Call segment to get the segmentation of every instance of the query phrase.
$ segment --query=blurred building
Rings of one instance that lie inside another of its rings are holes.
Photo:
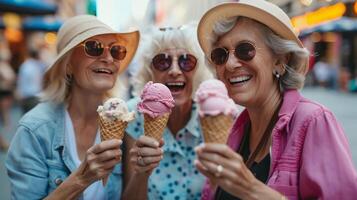
[[[327,58],[330,65],[336,68],[333,75],[337,80],[339,89],[347,90],[348,81],[356,77],[357,77],[357,2],[352,0],[345,0],[341,1],[333,0],[269,0],[276,4],[284,10],[292,18],[292,22],[296,30],[299,34],[305,45],[312,53],[311,60],[311,66],[322,58]]]
[[[4,1],[0,1],[0,33],[6,40],[9,45],[12,54],[11,65],[17,71],[19,66],[24,60],[30,50],[33,49],[39,50],[41,58],[45,63],[49,64],[54,60],[56,53],[55,47],[56,39],[56,33],[62,24],[64,20],[75,15],[88,13],[95,14],[95,7],[93,12],[93,1],[95,6],[95,0],[24,0],[8,0]]]

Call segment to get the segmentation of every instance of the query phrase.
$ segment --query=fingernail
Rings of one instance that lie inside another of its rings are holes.
[[[195,159],[194,161],[194,165],[197,165],[199,161]]]
[[[159,146],[159,142],[155,141],[154,144],[154,145],[158,147]]]
[[[194,148],[195,152],[199,151],[200,147],[201,146],[197,146]]]

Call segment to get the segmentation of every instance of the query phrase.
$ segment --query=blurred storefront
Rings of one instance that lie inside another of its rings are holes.
[[[307,48],[312,52],[311,61],[311,69],[316,62],[322,59],[326,59],[329,64],[334,67],[333,74],[337,79],[339,89],[348,90],[348,82],[356,77],[357,77],[357,2],[349,0],[342,1],[330,0],[273,0],[272,2],[276,3],[288,13],[292,19],[293,24]]]
[[[96,0],[68,0],[64,1],[54,0],[0,0],[0,34],[1,42],[6,42],[11,51],[12,56],[11,63],[12,67],[17,71],[19,66],[24,60],[30,50],[35,49],[40,52],[40,56],[45,63],[50,64],[54,59],[56,52],[55,47],[56,37],[56,33],[66,18],[76,15],[87,13],[95,14],[95,4]]]

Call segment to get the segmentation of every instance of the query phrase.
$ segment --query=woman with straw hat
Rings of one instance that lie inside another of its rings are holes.
[[[108,141],[100,142],[96,110],[98,105],[102,104],[104,99],[114,95],[112,91],[116,85],[117,76],[126,69],[138,46],[139,36],[138,31],[123,33],[115,31],[100,21],[95,16],[82,15],[68,19],[59,30],[57,46],[58,55],[55,61],[45,73],[44,88],[41,98],[43,102],[30,111],[20,120],[18,128],[12,142],[6,164],[11,184],[11,193],[12,199],[57,199],[119,199],[121,192],[121,165],[117,164],[121,161],[121,151],[120,146],[122,141],[113,139]],[[109,176],[108,183],[104,187],[99,179]]]
[[[354,199],[357,192],[357,175],[351,159],[351,155],[347,140],[341,126],[331,112],[326,108],[301,96],[297,89],[302,89],[305,76],[308,69],[307,63],[309,54],[295,34],[288,17],[280,8],[266,1],[241,0],[234,3],[228,3],[219,5],[207,11],[200,21],[198,31],[198,36],[201,47],[205,53],[209,65],[215,69],[217,77],[224,82],[229,92],[230,97],[238,104],[245,106],[246,110],[242,112],[233,125],[227,145],[213,144],[204,144],[196,149],[198,157],[194,165],[210,180],[204,189],[202,199]]]

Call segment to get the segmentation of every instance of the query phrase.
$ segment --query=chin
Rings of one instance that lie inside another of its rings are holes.
[[[181,106],[186,104],[190,102],[191,100],[192,102],[191,98],[185,97],[180,97],[178,98],[174,98],[175,104],[175,106]]]
[[[100,91],[104,91],[105,92],[112,89],[114,86],[114,84],[97,84],[93,86],[93,89]]]

